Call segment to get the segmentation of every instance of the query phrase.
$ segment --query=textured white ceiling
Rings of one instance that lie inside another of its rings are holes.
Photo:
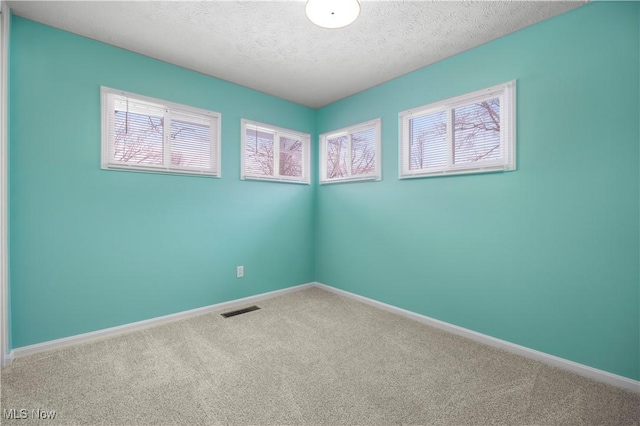
[[[315,108],[322,106],[515,31],[584,4],[583,1],[377,1],[363,0],[361,15],[355,23],[345,28],[330,30],[317,27],[305,17],[305,1],[180,1],[176,2],[138,1],[101,2],[95,1],[10,1],[9,5],[15,14],[69,31]]]

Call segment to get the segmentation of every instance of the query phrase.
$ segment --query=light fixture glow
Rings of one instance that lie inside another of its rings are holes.
[[[310,21],[319,26],[325,28],[331,28],[331,29],[344,27],[354,22],[360,14],[360,4],[359,0],[308,0],[306,4],[306,14]]]

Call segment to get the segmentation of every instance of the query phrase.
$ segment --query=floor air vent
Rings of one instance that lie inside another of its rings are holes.
[[[227,318],[239,315],[257,310],[261,309],[260,308],[254,305],[249,307],[238,310],[228,312],[220,314],[224,317]]]

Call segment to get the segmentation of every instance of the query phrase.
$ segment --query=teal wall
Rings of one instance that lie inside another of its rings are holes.
[[[10,274],[13,348],[217,303],[315,280],[496,337],[634,379],[640,379],[640,268],[640,251],[639,4],[610,2],[590,4],[389,82],[316,111],[187,70],[16,17],[12,23],[10,116]],[[507,173],[398,180],[397,112],[514,79],[518,80],[518,171]],[[222,112],[222,179],[107,171],[100,170],[100,85]],[[383,181],[313,186],[239,181],[240,117],[316,134],[378,117],[383,119]],[[235,279],[235,265],[245,264],[246,278]]]
[[[10,174],[12,347],[19,347],[168,314],[313,281],[313,185],[240,181],[240,117],[311,133],[315,132],[315,110],[14,16],[11,31],[11,87]],[[222,113],[222,179],[213,178],[109,171],[100,170],[100,85],[216,111]],[[245,279],[235,279],[235,265],[245,265]]]
[[[463,53],[318,110],[318,133],[382,116],[382,141],[383,181],[320,186],[317,193],[316,228],[316,280],[320,282],[486,334],[633,379],[640,379],[639,244],[639,3],[593,3]],[[398,112],[507,81],[517,78],[517,172],[398,180]]]

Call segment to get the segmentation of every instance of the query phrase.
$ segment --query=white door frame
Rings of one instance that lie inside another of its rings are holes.
[[[8,136],[7,132],[8,126],[8,60],[10,12],[7,3],[3,0],[0,4],[0,123],[0,365],[4,366],[12,359],[9,350],[9,337],[8,328],[9,324],[8,309],[8,236],[7,232],[8,210],[8,161],[7,154]]]

